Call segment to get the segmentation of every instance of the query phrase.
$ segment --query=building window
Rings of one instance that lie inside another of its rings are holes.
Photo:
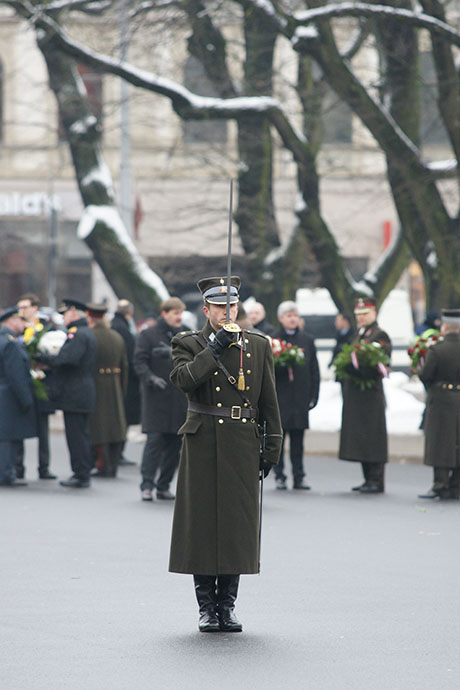
[[[352,144],[352,112],[349,106],[344,102],[328,87],[323,102],[324,143],[331,144]]]
[[[448,144],[449,141],[448,136],[438,109],[438,90],[437,77],[431,52],[421,52],[420,57],[421,99],[420,103],[421,121],[420,136],[422,144]]]
[[[4,105],[3,101],[4,95],[4,90],[3,86],[4,78],[3,64],[0,58],[0,142],[2,142],[4,137],[4,133],[3,129],[4,119],[3,120],[4,115],[3,111]]]
[[[225,144],[227,140],[227,125],[225,120],[210,119],[205,121],[187,120],[183,120],[183,140],[188,143],[218,143]],[[185,64],[184,73],[184,85],[192,92],[202,96],[214,97],[218,97],[218,93],[212,83],[207,77],[201,64],[195,57],[189,56]]]
[[[90,109],[97,119],[100,127],[102,128],[103,116],[103,80],[102,75],[83,65],[78,65],[77,68],[82,79],[86,90]],[[58,133],[59,141],[65,141],[65,131],[59,114],[58,113],[59,123]]]

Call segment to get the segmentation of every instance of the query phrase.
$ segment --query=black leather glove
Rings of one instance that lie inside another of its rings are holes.
[[[226,329],[221,328],[216,334],[213,341],[208,341],[208,348],[211,352],[215,358],[219,357],[225,349],[235,341],[235,333],[224,330]]]
[[[171,347],[164,343],[160,343],[160,344],[154,347],[151,352],[152,356],[153,357],[157,357],[162,359],[171,357],[171,351],[172,353]]]
[[[264,472],[263,473],[264,478],[266,478],[270,472],[273,466],[273,464],[261,457],[260,460],[259,468],[260,472]]]
[[[149,383],[154,389],[161,390],[165,390],[168,384],[166,380],[163,379],[163,378],[152,374],[149,378]]]

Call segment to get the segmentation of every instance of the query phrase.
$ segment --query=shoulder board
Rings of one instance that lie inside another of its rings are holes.
[[[73,333],[77,332],[78,328],[74,326],[75,327],[72,327],[68,329],[68,333]]]
[[[267,339],[270,337],[266,334],[248,329],[244,329],[244,333],[247,334],[248,334],[261,337]]]
[[[190,336],[198,333],[201,331],[194,330],[190,330],[188,331],[184,331],[177,333],[175,337],[179,337],[182,338],[186,336]]]

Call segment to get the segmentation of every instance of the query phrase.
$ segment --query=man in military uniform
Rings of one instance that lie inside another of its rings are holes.
[[[174,500],[174,495],[170,490],[170,485],[178,466],[182,439],[177,432],[185,421],[187,406],[186,395],[170,383],[169,376],[173,367],[171,344],[172,338],[180,331],[185,304],[177,297],[171,297],[162,302],[160,308],[160,317],[155,325],[142,331],[137,342],[134,359],[135,369],[142,383],[142,430],[148,435],[144,449],[141,468],[142,480],[141,487],[141,498],[145,501],[153,500],[153,490],[156,485],[156,498],[160,500]]]
[[[68,480],[60,481],[61,485],[70,488],[86,488],[90,486],[90,472],[92,465],[88,421],[89,414],[93,411],[95,404],[95,387],[94,378],[96,358],[96,340],[93,332],[89,329],[85,315],[86,307],[82,302],[72,299],[64,299],[58,311],[63,315],[64,323],[68,330],[67,338],[57,356],[41,354],[37,359],[53,369],[53,382],[49,395],[51,403],[64,412],[65,433],[70,456],[70,461],[73,474]]]
[[[16,339],[24,331],[24,322],[16,307],[4,310],[0,315],[0,486],[23,486],[27,484],[16,479],[15,464],[19,445],[23,439],[37,436],[37,416],[32,381],[30,373],[28,355]]]
[[[419,372],[419,377],[428,389],[425,428],[425,444],[424,463],[433,467],[434,479],[432,489],[418,497],[428,499],[460,499],[460,431],[459,427],[460,409],[460,310],[446,309],[442,311],[441,333],[444,338],[428,349],[424,365]]]
[[[95,476],[103,477],[116,477],[122,449],[126,436],[126,421],[124,405],[124,396],[127,388],[128,378],[128,363],[125,346],[122,336],[111,329],[108,321],[104,318],[107,311],[106,306],[87,304],[87,316],[88,324],[94,334],[97,346],[96,355],[96,364],[94,375],[96,390],[96,399],[94,411],[89,415],[89,428],[93,462],[96,466]]]
[[[179,433],[185,434],[179,470],[170,555],[170,571],[193,574],[200,614],[199,629],[203,632],[239,632],[243,628],[234,613],[240,575],[259,573],[259,472],[262,465],[266,473],[279,459],[282,433],[274,379],[273,361],[270,343],[265,336],[246,330],[235,332],[221,326],[226,320],[227,282],[225,278],[214,277],[200,280],[198,285],[204,300],[203,310],[207,320],[203,330],[180,333],[172,340],[174,368],[170,375],[171,381],[188,396],[187,418]],[[229,322],[236,320],[240,278],[232,276],[230,290]],[[267,427],[261,462],[258,424]]]
[[[344,379],[342,390],[343,396],[342,422],[340,439],[339,458],[344,460],[361,462],[365,483],[352,489],[364,494],[378,494],[384,492],[384,476],[385,464],[388,460],[385,406],[382,379],[377,377],[374,386],[363,391],[351,381]],[[376,302],[374,298],[367,297],[357,300],[354,311],[356,317],[358,332],[352,343],[364,342],[378,343],[389,357],[391,353],[391,342],[388,334],[379,327],[377,321]]]

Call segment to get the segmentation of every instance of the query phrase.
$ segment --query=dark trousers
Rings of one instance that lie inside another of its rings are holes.
[[[385,463],[381,463],[361,462],[365,483],[368,484],[373,484],[377,486],[382,489],[384,488],[384,481]]]
[[[50,459],[49,434],[49,414],[47,413],[40,412],[38,416],[38,468],[39,474],[44,473],[49,469]],[[25,472],[24,459],[24,441],[18,441],[17,454],[15,461],[16,469],[16,473],[18,477],[24,477]]]
[[[290,443],[290,459],[291,461],[294,484],[301,482],[305,475],[303,464],[303,449],[304,429],[283,429],[283,439],[279,463],[274,466],[274,470],[276,478],[285,481],[287,477],[284,472],[284,447],[286,436],[289,433]]]
[[[84,480],[89,479],[91,467],[91,450],[88,423],[89,414],[68,412],[64,411],[64,415],[65,431],[67,444],[70,456],[70,462],[73,474],[79,479]]]
[[[460,490],[460,467],[456,468],[438,468],[433,468],[434,474],[434,480],[433,489],[437,491],[445,489],[451,489]]]
[[[95,444],[91,446],[92,460],[98,471],[106,475],[106,476],[115,477],[116,475],[124,442],[123,441],[117,442],[101,444]]]
[[[156,485],[157,491],[167,491],[172,480],[179,463],[182,438],[176,434],[156,432],[148,432],[146,442],[143,453],[141,469],[142,478],[141,489],[153,489]],[[158,472],[161,472],[157,482],[154,481]]]
[[[24,441],[0,441],[0,485],[5,484],[10,484],[16,480],[16,473],[15,468],[16,460],[20,446]]]

